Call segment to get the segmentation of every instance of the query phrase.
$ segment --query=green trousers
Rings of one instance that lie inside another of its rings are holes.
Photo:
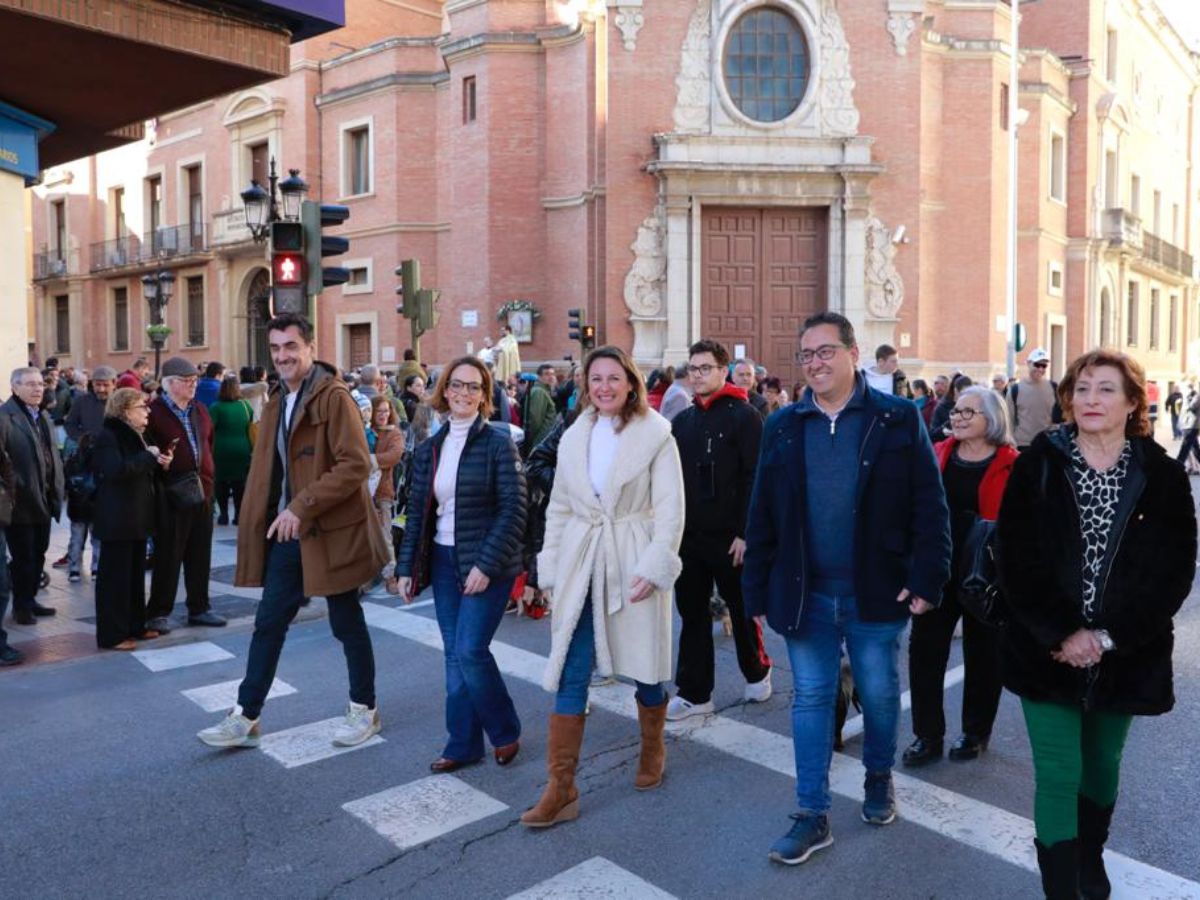
[[[1117,798],[1121,757],[1133,716],[1091,711],[1085,712],[1082,707],[1021,699],[1032,750],[1036,781],[1034,821],[1038,840],[1045,846],[1078,837],[1078,796],[1083,795],[1101,807],[1111,806]]]

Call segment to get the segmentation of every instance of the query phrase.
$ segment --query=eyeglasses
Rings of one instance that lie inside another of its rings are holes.
[[[720,367],[710,364],[704,364],[699,366],[689,365],[687,368],[689,375],[694,376],[700,375],[706,377]]]
[[[843,349],[841,345],[824,345],[814,350],[801,350],[797,355],[797,360],[803,365],[811,364],[815,358],[823,362],[827,362],[833,359],[839,349]]]
[[[953,418],[956,417],[961,419],[965,422],[969,422],[976,416],[977,412],[974,408],[958,408],[956,407],[950,411],[949,416]]]
[[[464,382],[456,379],[448,382],[447,388],[452,392],[460,394],[465,393],[473,396],[477,396],[482,394],[483,387],[482,382]]]

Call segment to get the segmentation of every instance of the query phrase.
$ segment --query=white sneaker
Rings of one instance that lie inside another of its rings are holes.
[[[260,735],[259,719],[252,720],[244,716],[240,706],[236,706],[220,723],[197,732],[197,737],[204,743],[213,747],[223,748],[244,747],[259,747]]]
[[[762,703],[767,701],[771,697],[772,693],[771,671],[769,668],[766,676],[758,682],[752,683],[747,683],[744,693],[744,698],[747,703]]]
[[[713,714],[715,708],[712,701],[696,704],[689,701],[677,695],[668,702],[666,719],[672,721],[678,721],[692,716]]]
[[[361,704],[350,702],[345,718],[342,724],[337,727],[332,740],[333,744],[345,747],[354,746],[362,743],[380,731],[381,723],[378,708],[373,709]]]

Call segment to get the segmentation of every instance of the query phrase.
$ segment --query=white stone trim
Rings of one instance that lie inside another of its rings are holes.
[[[637,36],[644,23],[643,0],[607,0],[607,4],[610,10],[616,10],[612,18],[613,23],[621,33],[624,50],[631,52],[636,49],[636,42]]]

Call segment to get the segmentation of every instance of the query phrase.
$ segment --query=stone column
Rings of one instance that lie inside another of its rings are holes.
[[[666,281],[667,300],[666,345],[660,350],[660,361],[675,363],[686,359],[692,331],[693,297],[691,272],[692,254],[691,227],[691,200],[689,196],[667,196],[665,205],[666,221],[667,272]]]

